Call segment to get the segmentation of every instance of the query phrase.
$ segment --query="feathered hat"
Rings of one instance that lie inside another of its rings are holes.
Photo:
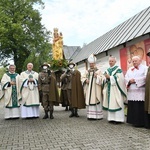
[[[70,64],[71,65],[75,66],[75,63],[71,62],[69,62],[68,66],[67,64],[68,68]]]

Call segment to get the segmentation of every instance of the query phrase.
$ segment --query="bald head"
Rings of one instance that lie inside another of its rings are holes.
[[[113,67],[115,65],[116,61],[116,57],[112,56],[110,56],[109,59],[109,63],[110,67]]]
[[[132,62],[134,67],[138,67],[141,63],[141,59],[140,56],[133,56],[132,58]]]
[[[28,63],[27,66],[27,70],[30,71],[33,69],[33,64],[32,63]]]
[[[139,56],[134,56],[133,55],[132,60],[136,59],[141,60],[141,57]]]

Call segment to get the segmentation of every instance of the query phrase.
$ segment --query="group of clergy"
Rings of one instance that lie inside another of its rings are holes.
[[[127,123],[131,124],[136,127],[141,127],[150,128],[150,119],[149,92],[150,83],[149,78],[149,71],[148,66],[142,65],[140,56],[132,56],[132,62],[133,66],[128,69],[125,75],[120,67],[116,65],[116,59],[114,56],[110,56],[108,62],[110,67],[109,67],[103,72],[96,67],[96,57],[92,54],[88,57],[89,66],[90,68],[80,77],[84,94],[85,103],[87,112],[87,120],[99,120],[103,119],[103,112],[107,110],[107,120],[111,123],[116,124],[125,122],[124,108],[125,104],[128,106],[127,113]],[[27,66],[27,70],[22,72],[20,75],[15,73],[16,65],[9,65],[9,72],[5,73],[2,78],[1,82],[2,86],[2,90],[4,90],[5,114],[5,119],[14,118],[19,118],[21,113],[21,118],[35,118],[39,117],[39,108],[40,104],[39,100],[38,77],[38,73],[32,70],[33,68],[33,64],[28,62]],[[150,57],[150,52],[146,55]],[[73,74],[74,76],[77,74]],[[77,88],[73,88],[74,90]],[[78,109],[77,107],[74,108]]]
[[[83,83],[85,92],[86,103],[87,109],[87,117],[89,120],[98,119],[103,119],[103,111],[106,110],[107,112],[107,119],[110,123],[117,124],[125,122],[124,107],[126,104],[128,108],[127,111],[127,118],[126,122],[136,127],[141,127],[150,128],[150,105],[149,101],[150,101],[149,93],[150,91],[149,70],[147,66],[142,64],[141,56],[132,56],[132,62],[133,66],[128,69],[124,76],[122,69],[116,65],[116,58],[112,56],[109,57],[109,68],[103,73],[96,68],[96,57],[92,54],[88,59],[90,66],[90,70],[86,71],[82,78]],[[150,57],[150,52],[146,55]]]
[[[39,100],[38,81],[38,73],[32,70],[33,66],[33,64],[32,63],[28,63],[27,66],[27,70],[22,72],[19,76],[19,74],[15,72],[16,68],[16,66],[12,64],[13,65],[10,65],[8,69],[9,71],[4,74],[1,80],[2,90],[3,92],[4,90],[4,94],[2,98],[3,100],[4,98],[4,112],[5,116],[4,117],[5,119],[18,118],[32,118],[30,117],[38,118],[39,116],[39,108],[40,104]]]

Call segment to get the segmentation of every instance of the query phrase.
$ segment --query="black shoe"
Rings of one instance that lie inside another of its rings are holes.
[[[50,115],[50,119],[54,119],[54,116],[52,115]]]
[[[11,118],[5,118],[5,120],[11,120]]]
[[[53,112],[53,110],[50,110],[50,119],[54,119]]]
[[[75,117],[79,117],[78,113],[78,109],[76,108],[72,109],[74,110],[74,115]]]
[[[47,119],[48,117],[48,110],[44,110],[45,114],[43,118],[43,119]]]
[[[77,113],[73,116],[78,117],[79,117],[78,113]]]
[[[111,121],[108,122],[115,125],[119,124],[122,124],[123,122]]]
[[[19,119],[19,117],[13,117],[15,118],[11,118],[13,119],[16,120],[14,119]]]
[[[91,121],[96,121],[98,119],[92,118],[86,118]]]
[[[140,125],[134,124],[133,126],[137,128],[141,128],[145,126],[144,125]]]
[[[107,121],[111,124],[115,124],[115,121]]]
[[[145,126],[146,129],[150,129],[150,126]]]
[[[68,107],[67,105],[65,111],[68,111],[69,110]]]
[[[45,117],[44,115],[43,119],[47,119],[48,117],[49,116],[45,114]]]
[[[123,122],[115,122],[115,124],[123,124]]]
[[[70,118],[75,116],[74,115],[72,112],[70,116],[69,115]]]
[[[72,109],[69,105],[69,109],[71,112]]]
[[[121,122],[118,122],[114,121],[113,123],[114,125],[121,124]]]
[[[35,118],[34,116],[34,119],[38,119],[39,117],[40,116],[36,116]]]

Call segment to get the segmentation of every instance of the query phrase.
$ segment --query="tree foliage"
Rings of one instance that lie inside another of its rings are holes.
[[[45,62],[49,62],[51,58],[50,59],[51,55],[50,57],[50,50],[51,46],[48,42],[47,45],[45,44],[41,51],[38,53],[36,51],[32,51],[32,52],[25,61],[25,62],[22,68],[24,70],[26,69],[26,65],[30,62],[32,62],[34,66],[34,71],[35,69],[38,73],[39,72],[41,68],[40,69],[41,64],[43,64]]]
[[[0,82],[2,78],[2,77],[6,71],[6,68],[2,67],[0,69]]]
[[[43,7],[45,6],[41,0],[0,0],[0,13],[1,11],[0,20],[0,61],[5,64],[9,62],[7,61],[12,58],[14,62],[17,67],[17,72],[20,73],[24,68],[22,67],[27,65],[25,64],[29,61],[35,64],[36,63],[41,60],[42,63],[42,58],[46,55],[47,57],[51,46],[48,41],[50,40],[50,36],[51,32],[47,31],[45,27],[41,24],[41,18],[40,12],[33,6],[37,5]],[[38,58],[37,54],[39,54]]]

